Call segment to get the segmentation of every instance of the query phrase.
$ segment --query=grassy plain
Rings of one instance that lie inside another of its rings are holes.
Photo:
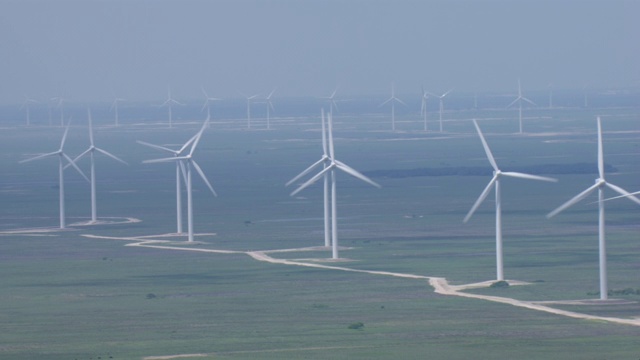
[[[262,263],[242,254],[209,254],[123,246],[128,242],[85,238],[83,234],[123,237],[175,232],[175,171],[173,165],[139,163],[162,154],[136,144],[135,139],[166,145],[184,143],[199,127],[194,123],[170,129],[153,126],[98,127],[96,143],[132,164],[127,167],[103,157],[98,159],[98,217],[136,217],[143,222],[71,228],[67,231],[0,235],[0,358],[95,359],[138,359],[148,356],[202,353],[217,359],[331,359],[413,358],[624,359],[640,357],[640,328],[594,321],[579,320],[484,301],[437,295],[426,281]],[[533,112],[525,123],[526,135],[518,135],[513,113],[495,111],[450,113],[444,134],[420,132],[421,123],[410,117],[400,118],[396,133],[387,132],[388,118],[336,116],[336,157],[360,171],[450,166],[489,166],[469,118],[477,116],[500,166],[596,162],[595,113],[603,115],[605,161],[618,169],[607,180],[632,192],[640,188],[640,132],[637,109],[559,110]],[[484,176],[455,177],[377,178],[384,187],[379,190],[343,175],[338,178],[339,233],[345,267],[446,277],[453,285],[495,279],[494,212],[491,195],[467,225],[461,221],[490,178]],[[276,119],[274,131],[241,131],[242,122],[214,123],[200,144],[195,156],[220,195],[214,199],[198,179],[194,179],[196,232],[217,233],[199,239],[198,247],[244,251],[308,247],[322,245],[322,193],[320,183],[292,199],[284,183],[322,155],[318,119]],[[473,291],[526,300],[571,300],[598,297],[588,294],[598,290],[597,207],[594,196],[548,221],[544,215],[591,184],[597,175],[559,175],[560,183],[552,184],[505,179],[503,189],[505,277],[534,283],[528,286]],[[16,164],[27,154],[52,151],[58,147],[62,128],[2,128],[0,231],[57,225],[57,161],[52,159],[26,164]],[[607,203],[609,281],[611,289],[640,288],[639,206],[623,199]],[[67,213],[71,222],[89,218],[89,186],[70,170],[67,174]],[[639,303],[610,306],[557,306],[574,311],[627,318],[640,316]],[[72,156],[86,148],[85,126],[72,128],[67,149]],[[328,258],[330,252],[278,253],[279,258]],[[361,330],[348,329],[359,321],[365,325]],[[622,298],[639,301],[640,295]]]

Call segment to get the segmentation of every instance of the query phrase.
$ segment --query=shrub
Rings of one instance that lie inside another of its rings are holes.
[[[356,322],[351,324],[347,327],[349,328],[347,329],[360,330],[364,328],[364,323],[360,322]]]

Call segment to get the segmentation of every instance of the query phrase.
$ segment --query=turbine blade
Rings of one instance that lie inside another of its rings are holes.
[[[465,217],[463,221],[465,224],[469,220],[480,205],[486,198],[494,185],[498,178],[497,176],[494,176],[491,180],[487,185],[468,213]]]
[[[453,91],[453,88],[452,88],[446,92],[442,95],[441,94],[440,98],[443,98]]]
[[[518,102],[521,98],[522,97],[518,97],[508,105],[507,108],[510,108],[511,107]]]
[[[381,107],[394,99],[395,98],[391,97],[385,101],[378,106]]]
[[[394,98],[395,100],[404,105],[407,106],[407,104],[400,99],[398,98]]]
[[[597,118],[598,144],[598,155],[597,153],[598,159],[597,158],[598,163],[598,167],[599,175],[600,179],[604,179],[604,169],[603,148],[602,138],[601,121],[599,115]]]
[[[596,183],[566,202],[545,216],[548,218],[551,218],[569,207],[580,201],[586,197],[600,186],[600,183]]]
[[[625,197],[632,197],[636,199],[638,198],[635,198],[635,195],[640,195],[640,191],[636,191],[638,192],[634,192],[627,195],[621,195],[609,198],[608,198],[602,201],[608,201],[617,199]],[[593,203],[597,203],[597,200],[596,202]],[[607,184],[610,185],[612,184]]]
[[[485,139],[476,120],[474,119],[473,118],[473,122],[481,139],[482,143],[488,159],[495,171],[499,171],[497,164]]]
[[[128,163],[103,149],[95,147],[95,150],[113,159],[126,165],[128,165]]]
[[[482,192],[467,214],[464,218],[463,222],[467,222],[476,211],[480,205],[487,197],[488,196],[491,189],[498,179],[498,177],[494,175]]]
[[[163,158],[149,160],[145,160],[141,163],[154,163],[171,162],[188,159],[188,157],[183,157],[185,156],[181,157],[177,157]]]
[[[326,160],[326,157],[323,156],[322,158],[314,163],[299,174],[286,183],[285,186],[289,186],[291,184],[295,182],[309,173],[315,168]]]
[[[551,182],[557,182],[558,180],[554,178],[547,177],[516,172],[502,172],[502,175],[518,178],[534,180],[537,180]]]
[[[176,154],[180,153],[179,152],[165,147],[149,143],[143,141],[137,140],[136,142],[142,145],[161,150],[170,152]]]
[[[534,106],[536,106],[538,105],[529,99],[525,97],[521,97],[521,99],[525,101]]]
[[[198,135],[198,133],[197,133],[189,139],[178,151],[175,151],[176,155],[180,154],[190,145],[195,141]]]
[[[616,185],[605,182],[606,186],[622,195],[622,196],[627,197],[632,201],[638,204],[640,204],[640,200],[633,195],[636,194],[640,193],[640,192],[633,193],[629,193],[629,192]]]
[[[326,134],[325,117],[324,108],[322,108],[321,112],[322,132],[322,140],[323,154],[325,157],[328,156],[327,149],[327,138]]]
[[[211,184],[200,167],[195,160],[192,160],[191,162],[196,170],[200,176],[212,193],[213,195],[217,197],[217,194],[213,188]]]
[[[180,169],[181,174],[183,178],[184,184],[187,184],[187,173],[184,161],[177,161],[177,163]]]
[[[70,122],[69,122],[66,127],[61,141],[60,150],[62,150],[64,146],[67,136],[70,125]]]
[[[74,158],[73,161],[76,162],[87,154],[93,149],[91,148],[89,148],[83,152],[79,155]],[[64,166],[64,169],[68,168],[68,167],[72,165],[68,164]]]
[[[328,140],[330,156],[331,160],[335,159],[334,148],[333,138],[332,131],[332,115],[330,112],[328,115]]]
[[[191,148],[189,155],[192,155],[194,152],[199,142],[206,127],[208,123],[208,118],[203,124],[203,125],[199,131],[196,135],[195,139]]]
[[[321,171],[313,177],[299,187],[290,194],[290,196],[294,196],[295,195],[306,188],[314,183],[318,180],[323,177],[324,174],[328,172],[335,167],[335,164],[332,164]]]
[[[59,153],[59,151],[55,151],[57,152],[53,152],[39,155],[34,157],[19,161],[19,163],[24,163],[52,156],[60,154]]]
[[[62,152],[61,155],[68,161],[70,165],[74,167],[83,178],[88,182],[90,182],[89,178],[85,175],[82,171],[68,155]]]
[[[92,124],[92,120],[91,111],[89,107],[87,110],[88,111],[88,115],[89,131],[90,145],[93,146],[94,144],[94,140]]]
[[[341,162],[336,160],[335,162],[337,168],[345,172],[350,175],[370,184],[375,187],[380,188],[381,188],[381,185],[380,185],[356,170]]]

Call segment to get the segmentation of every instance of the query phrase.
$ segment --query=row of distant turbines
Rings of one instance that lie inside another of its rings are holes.
[[[295,183],[321,166],[321,170],[303,183],[290,194],[294,196],[322,178],[324,182],[324,247],[331,247],[333,260],[339,258],[337,215],[337,174],[338,170],[379,188],[379,184],[336,158],[333,137],[332,113],[325,114],[323,109],[321,114],[322,130],[322,153],[321,158],[285,184],[288,186]],[[183,234],[181,212],[182,214],[182,184],[183,180],[187,191],[187,235],[189,243],[194,241],[192,182],[192,167],[196,171],[214,196],[217,195],[208,179],[193,157],[194,152],[210,120],[208,117],[198,132],[188,140],[177,150],[141,141],[140,144],[172,154],[174,156],[143,161],[147,163],[175,162],[176,166],[176,198],[177,234]],[[548,214],[547,218],[551,218],[582,200],[598,189],[599,219],[600,299],[607,299],[606,245],[605,238],[605,201],[625,197],[640,205],[640,200],[636,196],[639,192],[631,193],[605,180],[601,119],[597,117],[597,140],[598,144],[597,157],[598,177],[594,185],[583,191]],[[71,166],[91,184],[91,201],[92,217],[90,223],[97,223],[94,155],[96,151],[122,163],[126,163],[105,150],[95,146],[90,112],[88,110],[90,147],[73,159],[64,152],[64,146],[69,127],[66,127],[59,150],[20,161],[27,162],[57,155],[59,163],[60,228],[65,228],[64,201],[64,169]],[[496,251],[496,280],[504,280],[501,191],[501,181],[504,176],[523,179],[553,182],[558,181],[552,178],[516,172],[504,172],[500,170],[477,122],[473,120],[488,160],[494,171],[494,175],[464,218],[465,223],[469,220],[491,191],[495,191]],[[91,180],[87,178],[75,162],[88,153],[91,160]],[[604,193],[605,186],[616,192],[620,195],[606,200]]]
[[[423,122],[423,130],[428,132],[428,119],[427,102],[430,97],[438,99],[439,106],[438,110],[439,132],[443,132],[444,98],[453,91],[453,88],[439,95],[423,90],[421,92],[421,105],[420,112]],[[266,128],[271,129],[271,111],[275,110],[272,100],[276,87],[266,97],[262,98],[260,94],[247,95],[240,93],[246,100],[247,124],[248,129],[252,128],[251,108],[253,103],[262,102],[266,105]],[[517,104],[518,108],[519,132],[523,134],[522,111],[524,102],[537,107],[533,101],[523,96],[520,82],[518,78],[518,90],[517,97],[506,108],[510,108]],[[395,85],[391,83],[391,96],[380,105],[380,107],[389,104],[391,108],[391,130],[396,132],[395,107],[396,103],[407,106],[405,102],[395,96]],[[167,99],[159,106],[168,108],[168,127],[173,127],[173,107],[186,105],[172,97],[171,88],[167,88]],[[206,110],[207,118],[212,119],[212,104],[224,100],[221,98],[211,97],[204,88],[200,88],[205,98],[201,112]],[[338,101],[345,101],[336,99],[338,87],[329,96],[320,98],[328,103],[329,113],[333,114],[334,110],[338,110]],[[20,108],[25,109],[26,125],[30,126],[31,122],[30,107],[39,101],[25,96],[25,100]],[[64,104],[66,100],[61,97],[56,97],[49,100],[59,109],[60,117],[60,126],[64,126]],[[115,126],[119,126],[119,103],[127,100],[121,98],[115,98],[110,107],[110,111],[114,111]],[[51,121],[51,107],[49,107],[50,123]],[[552,95],[550,95],[550,107],[552,103]]]

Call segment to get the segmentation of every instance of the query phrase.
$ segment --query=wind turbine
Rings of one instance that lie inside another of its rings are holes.
[[[422,87],[421,111],[421,115],[423,115],[424,123],[424,129],[425,133],[428,130],[427,125],[427,104],[429,93],[427,93]]]
[[[90,109],[87,109],[88,113],[89,129],[89,134],[90,144],[89,148],[76,157],[73,161],[76,162],[84,156],[89,154],[90,158],[90,174],[91,196],[91,224],[97,223],[96,189],[95,165],[94,158],[94,154],[96,151],[105,155],[113,159],[126,165],[128,165],[127,163],[114,155],[102,149],[95,146],[93,133],[91,112]]]
[[[396,97],[395,96],[394,84],[392,82],[391,87],[391,97],[379,105],[382,106],[390,102],[391,104],[391,111],[392,127],[392,131],[395,131],[395,102],[397,102],[406,106],[406,105],[403,101]]]
[[[40,155],[24,160],[20,161],[20,163],[30,162],[31,161],[53,156],[58,156],[59,162],[59,191],[60,229],[64,229],[66,225],[65,221],[64,180],[64,167],[63,162],[65,160],[79,172],[82,177],[88,181],[90,181],[75,163],[63,150],[69,128],[69,124],[68,124],[63,135],[59,149],[57,151]]]
[[[115,110],[115,126],[118,127],[119,125],[119,114],[118,103],[122,101],[125,101],[125,99],[119,98],[115,98],[110,108],[110,110]]]
[[[339,86],[336,86],[336,87],[329,97],[321,97],[328,102],[330,111],[328,112],[332,114],[333,113],[333,109],[339,110],[336,102],[335,97],[339,88]]]
[[[519,133],[521,134],[523,133],[522,114],[522,101],[526,101],[532,105],[537,106],[534,102],[527,98],[522,96],[520,79],[518,77],[518,94],[517,98],[508,105],[507,108],[509,108],[515,104],[517,102],[519,105]]]
[[[30,126],[30,104],[34,104],[39,102],[26,96],[25,95],[25,100],[20,109],[24,108],[26,112],[26,126]]]
[[[210,97],[205,90],[203,86],[201,89],[205,97],[205,101],[201,110],[202,112],[206,107],[207,111],[207,119],[211,119],[211,113],[210,109],[211,107],[211,103],[215,102],[216,101],[220,101],[223,99],[212,97]]]
[[[605,218],[604,195],[604,188],[607,187],[624,196],[629,198],[633,202],[640,204],[640,200],[625,190],[606,181],[605,179],[603,153],[602,137],[601,122],[600,117],[597,117],[598,145],[598,151],[597,155],[599,178],[595,179],[595,184],[586,189],[548,214],[546,218],[551,218],[566,209],[587,197],[590,194],[597,189],[598,191],[599,217],[599,264],[600,286],[600,300],[606,300],[608,296],[607,273],[606,247],[605,236]]]
[[[251,96],[247,96],[241,93],[242,96],[246,98],[247,104],[247,123],[249,130],[251,127],[251,104],[252,100],[259,96],[259,94],[256,94]]]
[[[65,99],[61,97],[54,97],[50,100],[53,101],[60,110],[60,115],[61,127],[64,126],[64,105]]]
[[[510,177],[533,180],[537,180],[554,182],[558,179],[516,172],[503,172],[499,169],[488,145],[475,119],[473,121],[480,138],[486,154],[489,161],[494,170],[493,177],[474,204],[464,219],[465,224],[471,217],[479,206],[485,199],[493,187],[495,187],[496,219],[496,258],[497,280],[500,281],[504,280],[503,261],[502,227],[501,212],[501,199],[500,180],[502,176]]]
[[[183,103],[179,102],[171,97],[171,94],[170,87],[168,87],[168,96],[167,100],[160,106],[166,106],[168,107],[169,119],[169,126],[171,129],[172,125],[172,112],[173,104],[180,105],[184,105]]]
[[[336,170],[340,170],[350,175],[366,182],[376,187],[380,188],[381,186],[349,166],[335,159],[332,131],[332,114],[328,113],[328,134],[329,156],[328,163],[323,170],[318,173],[291,193],[291,196],[293,196],[314,183],[326,174],[330,172],[331,176],[331,226],[332,248],[332,259],[338,259],[337,215],[336,190]]]
[[[181,193],[182,195],[181,180],[181,169],[184,173],[184,164],[178,160],[176,163],[176,207],[177,229],[177,234],[183,234],[182,221],[182,200]],[[193,136],[178,150],[169,149],[169,148],[161,146],[138,140],[137,143],[156,149],[163,151],[169,152],[173,154],[175,158],[180,157],[189,145],[191,145],[196,138],[196,136]]]
[[[442,115],[443,115],[444,107],[444,99],[447,95],[453,91],[453,89],[451,89],[441,95],[436,95],[432,94],[430,95],[435,96],[439,98],[439,114],[440,132],[444,131],[443,130]]]
[[[188,240],[190,242],[194,242],[193,221],[193,210],[192,187],[192,182],[191,167],[193,166],[214,196],[218,196],[217,195],[201,168],[192,157],[204,131],[208,124],[209,119],[207,119],[198,133],[182,147],[187,147],[191,142],[191,149],[187,155],[143,161],[143,163],[152,163],[171,162],[182,163],[186,168],[186,173],[187,201]]]
[[[271,101],[271,99],[276,90],[276,88],[274,88],[271,92],[266,98],[266,103],[267,123],[267,129],[270,129],[270,110],[275,110]]]
[[[327,145],[324,107],[321,112],[322,132],[322,142],[323,154],[320,159],[285,184],[285,186],[288,186],[305,176],[318,166],[322,164],[325,170],[331,163],[327,150]],[[329,174],[325,172],[323,176],[324,180],[324,225],[325,247],[330,247],[331,245],[330,222],[331,224],[330,215],[330,209],[329,198],[330,194],[329,187]]]

